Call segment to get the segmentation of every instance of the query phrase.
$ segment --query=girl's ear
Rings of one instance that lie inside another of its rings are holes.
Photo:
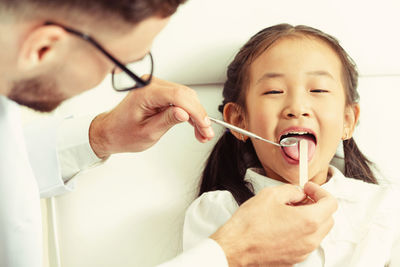
[[[29,32],[26,37],[23,41],[20,49],[18,55],[18,66],[21,71],[30,71],[36,69],[40,66],[44,66],[44,63],[52,62],[54,59],[59,60],[63,60],[60,51],[62,46],[59,44],[66,39],[68,34],[61,27],[54,25],[44,25]]]
[[[237,104],[232,102],[228,102],[230,103],[225,104],[223,112],[224,121],[240,128],[245,129],[246,129],[245,117],[244,114],[243,109]],[[230,130],[230,131],[237,139],[242,141],[245,142],[248,138],[248,137],[234,131]]]
[[[343,135],[341,139],[346,140],[351,138],[353,134],[359,118],[360,112],[360,108],[359,104],[355,104],[351,105],[348,105],[345,109],[344,125],[343,130]]]

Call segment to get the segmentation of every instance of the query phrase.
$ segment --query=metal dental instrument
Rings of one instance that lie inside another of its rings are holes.
[[[209,117],[210,120],[215,123],[223,126],[227,128],[247,136],[253,138],[272,144],[277,146],[284,147],[294,146],[298,144],[298,139],[293,137],[289,137],[285,138],[280,141],[280,144],[274,142],[263,138],[255,134],[240,128],[232,125],[223,121]]]

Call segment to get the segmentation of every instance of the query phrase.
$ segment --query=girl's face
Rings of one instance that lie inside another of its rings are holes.
[[[225,108],[224,115],[226,120],[268,139],[279,143],[281,139],[289,134],[304,139],[308,139],[309,180],[321,184],[325,182],[327,178],[329,163],[333,157],[341,138],[350,138],[358,118],[359,110],[358,105],[346,106],[345,91],[342,74],[342,65],[340,59],[332,48],[322,41],[311,37],[291,37],[281,39],[276,42],[265,51],[251,64],[249,72],[249,85],[246,93],[245,110],[238,109],[236,104],[231,103]],[[299,168],[299,158],[298,148],[283,149],[258,140],[252,140],[257,155],[267,175],[277,180],[298,184]]]

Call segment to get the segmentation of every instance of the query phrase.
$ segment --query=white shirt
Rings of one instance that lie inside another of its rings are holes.
[[[71,191],[74,186],[73,177],[83,170],[100,162],[90,147],[88,136],[88,131],[92,117],[58,119],[54,118],[45,119],[22,129],[20,117],[19,107],[4,96],[0,96],[0,210],[0,267],[42,267],[42,232],[40,202],[39,196],[44,197],[50,197]],[[160,265],[164,267],[209,266],[227,266],[226,258],[222,249],[216,242],[210,239],[206,239],[193,249],[182,254],[167,263]]]
[[[314,267],[322,266],[351,267],[357,266],[364,267],[373,267],[384,266],[390,262],[390,266],[400,266],[400,192],[397,188],[366,183],[355,179],[347,178],[332,165],[329,170],[332,175],[329,181],[321,186],[338,199],[339,208],[333,216],[335,223],[332,229],[319,246],[304,262],[296,265],[303,267],[307,266]],[[203,194],[193,202],[186,212],[183,235],[183,246],[184,250],[191,248],[213,233],[229,219],[238,208],[237,203],[229,191],[211,191]],[[275,186],[283,183],[262,175],[260,170],[248,169],[244,179],[253,186],[255,195],[264,187]]]

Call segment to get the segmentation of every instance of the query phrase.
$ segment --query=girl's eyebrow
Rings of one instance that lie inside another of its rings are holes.
[[[280,78],[285,76],[284,74],[280,73],[266,73],[262,75],[260,79],[257,79],[259,80],[255,83],[257,84],[263,81],[264,80],[266,80],[276,78]]]
[[[312,71],[305,73],[308,75],[321,76],[325,76],[330,78],[334,80],[334,78],[332,74],[331,74],[327,71],[322,70],[318,70],[316,71]]]
[[[257,84],[265,80],[276,78],[281,78],[285,76],[285,74],[272,72],[273,73],[266,73],[262,75],[260,79],[259,78],[256,84]],[[321,70],[318,70],[314,71],[306,72],[307,75],[318,76],[325,76],[333,80],[334,80],[333,75],[328,72],[329,71]]]

